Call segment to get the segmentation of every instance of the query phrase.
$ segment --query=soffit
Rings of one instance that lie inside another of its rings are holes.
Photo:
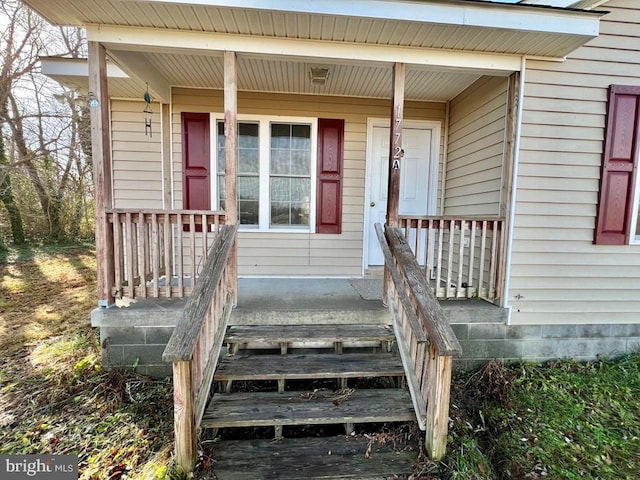
[[[304,59],[290,60],[245,56],[238,56],[238,90],[247,91],[342,96],[353,96],[369,98],[389,98],[392,91],[392,70],[390,66],[328,62],[307,63]],[[223,89],[223,63],[220,55],[203,55],[160,53],[145,53],[144,58],[162,73],[173,87]],[[480,71],[465,71],[457,72],[408,66],[406,77],[405,96],[407,100],[444,102],[456,96],[485,73]],[[86,61],[76,59],[42,58],[42,72],[69,88],[74,89],[86,94],[88,90],[88,70]],[[128,76],[113,64],[109,71],[109,92],[112,97],[131,98],[141,98],[146,88],[144,83]],[[308,68],[313,65],[329,68],[329,75],[325,85],[315,85],[310,82]]]

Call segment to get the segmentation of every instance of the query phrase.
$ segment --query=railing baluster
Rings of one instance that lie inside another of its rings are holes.
[[[495,297],[495,275],[497,267],[497,256],[498,234],[498,225],[496,221],[493,222],[492,237],[491,248],[489,280],[489,285],[488,298],[492,301]]]
[[[119,213],[114,213],[113,218],[114,256],[115,256],[114,269],[115,269],[114,278],[116,291],[114,295],[115,298],[122,298],[123,294],[123,286],[124,256],[123,251],[121,221]]]
[[[452,287],[453,261],[454,248],[455,232],[455,223],[452,219],[448,221],[449,227],[449,239],[448,248],[447,271],[446,298],[450,298],[453,296],[452,291]]]
[[[173,258],[171,244],[172,246],[172,235],[173,235],[170,215],[167,212],[164,216],[164,247],[165,269],[165,297],[170,298],[172,297],[172,281],[173,275],[172,271],[173,263]]]
[[[444,221],[439,219],[438,224],[438,246],[437,250],[438,252],[436,267],[436,283],[435,287],[436,291],[436,297],[446,296],[446,289],[444,289],[444,293],[442,295],[440,294],[442,274],[443,245],[444,239]]]
[[[500,228],[500,242],[498,250],[499,266],[496,279],[496,293],[495,295],[496,299],[501,299],[503,296],[503,283],[499,280],[504,279],[505,272],[504,270],[506,266],[503,256],[505,253],[505,245],[506,239],[505,224],[502,220],[499,222]]]
[[[177,278],[178,286],[177,284],[179,298],[184,298],[184,264],[183,237],[184,235],[183,220],[182,216],[179,212],[176,217],[177,231],[177,240],[176,253],[177,261],[176,259],[178,273]]]
[[[416,222],[415,246],[415,255],[420,265],[422,250],[421,252],[422,224],[421,219],[417,219]],[[425,259],[425,265],[426,263],[426,257]]]
[[[481,297],[486,296],[484,293],[484,281],[485,265],[487,230],[487,222],[485,219],[482,223],[481,239],[480,254],[479,275],[478,296]]]
[[[427,249],[425,265],[425,272],[427,283],[431,283],[431,278],[433,275],[433,253],[434,255],[433,248],[435,246],[434,229],[433,225],[434,219],[430,218],[427,221],[426,243],[426,249]],[[435,288],[437,296],[437,284]]]
[[[140,294],[143,298],[147,298],[147,285],[146,285],[148,270],[148,248],[147,225],[146,225],[144,213],[140,212],[138,215],[138,249],[139,251],[138,256],[140,260]]]
[[[474,296],[474,280],[473,282],[474,276],[475,250],[476,224],[476,221],[472,219],[471,224],[470,231],[469,252],[468,279],[467,298],[470,298]]]
[[[202,260],[203,264],[206,263],[208,252],[208,236],[209,226],[207,222],[207,215],[203,213],[201,217],[202,225]]]
[[[465,230],[466,224],[466,220],[460,220],[459,250],[458,253],[458,267],[457,265],[458,273],[456,289],[456,297],[459,298],[464,297],[466,293],[462,285],[463,283],[464,257]]]
[[[190,238],[189,249],[191,284],[191,292],[195,288],[196,282],[197,269],[196,260],[196,234],[195,219],[195,215],[191,214],[189,216],[189,226]]]
[[[132,217],[130,212],[125,213],[125,224],[124,233],[125,237],[124,244],[126,250],[125,257],[126,278],[128,287],[127,290],[128,296],[132,298],[135,297],[134,265],[134,259]]]
[[[159,265],[160,261],[159,238],[157,214],[153,213],[151,217],[151,240],[152,262],[152,269],[153,285],[152,294],[154,298],[159,298],[159,288],[160,275],[159,273],[160,269]]]

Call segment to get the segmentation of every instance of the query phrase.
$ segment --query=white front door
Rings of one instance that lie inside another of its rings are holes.
[[[437,171],[437,159],[439,147],[439,124],[426,123],[424,124],[412,123],[403,127],[403,143],[404,155],[400,163],[400,188],[399,215],[435,215],[436,207]],[[366,207],[369,211],[367,217],[367,237],[365,241],[365,267],[380,266],[385,263],[374,228],[375,223],[385,224],[387,201],[389,150],[389,127],[373,124],[369,129],[368,185]]]

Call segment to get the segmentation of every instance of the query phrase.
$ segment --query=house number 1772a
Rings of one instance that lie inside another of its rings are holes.
[[[393,161],[392,168],[397,171],[400,167],[400,160],[404,152],[400,144],[401,140],[402,133],[402,115],[401,106],[398,104],[394,121],[394,140],[393,157]]]

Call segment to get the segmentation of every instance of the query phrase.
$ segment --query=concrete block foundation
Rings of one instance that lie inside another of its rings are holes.
[[[443,301],[441,304],[463,349],[462,355],[454,359],[454,369],[472,369],[493,359],[514,362],[522,360],[535,361],[570,358],[580,361],[593,360],[600,356],[613,357],[640,350],[640,324],[540,325],[507,325],[507,311],[481,300]],[[246,289],[254,295],[244,295],[242,305],[232,312],[231,323],[239,324],[390,323],[390,316],[379,300],[365,300],[350,291],[349,281],[336,279],[310,282],[308,287],[299,280],[264,280],[265,284],[247,279],[251,288]],[[162,354],[176,324],[181,317],[186,300],[153,299],[139,301],[125,308],[96,309],[92,313],[92,326],[100,328],[103,365],[108,368],[133,368],[140,373],[158,377],[171,376],[171,365],[162,362]]]

